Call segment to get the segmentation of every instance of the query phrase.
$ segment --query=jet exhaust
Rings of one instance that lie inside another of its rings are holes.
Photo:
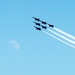
[[[55,27],[53,29],[61,33],[62,34],[63,34],[72,39],[75,40],[75,37],[59,29]]]
[[[75,44],[75,42],[67,38],[62,35],[58,34],[58,33],[53,31],[49,29],[46,29],[49,31],[55,34],[64,39],[73,44]]]
[[[68,45],[69,46],[73,48],[75,48],[75,46],[72,45],[58,38],[47,32],[42,30],[44,33],[50,36],[63,43]]]

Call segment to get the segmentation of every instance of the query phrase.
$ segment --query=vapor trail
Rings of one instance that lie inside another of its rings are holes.
[[[73,48],[75,48],[75,46],[72,45],[56,37],[45,31],[43,31],[44,33],[58,40],[63,43],[68,45],[69,46]]]
[[[75,44],[75,42],[59,34],[49,29],[46,29],[49,31],[55,34],[64,39],[73,44]]]
[[[59,29],[55,27],[53,29],[61,33],[62,34],[63,34],[72,39],[75,40],[75,37]]]

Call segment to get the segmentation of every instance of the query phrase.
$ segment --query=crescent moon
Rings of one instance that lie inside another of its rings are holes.
[[[18,42],[14,40],[10,40],[8,43],[14,48],[17,50],[21,49],[20,48],[20,46]]]

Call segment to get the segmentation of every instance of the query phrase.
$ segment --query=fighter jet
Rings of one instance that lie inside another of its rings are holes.
[[[47,29],[47,27],[42,25],[41,26],[42,28]]]
[[[40,26],[40,23],[34,22],[36,25]]]
[[[48,24],[50,28],[51,26],[53,29],[54,25]]]
[[[41,31],[41,28],[39,28],[35,26],[33,27],[37,28],[35,29]]]
[[[31,18],[33,18],[37,21],[40,21],[40,19],[33,17]]]
[[[47,23],[43,21],[40,21],[41,23],[46,25]]]

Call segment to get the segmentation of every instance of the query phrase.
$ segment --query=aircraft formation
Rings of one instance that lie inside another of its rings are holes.
[[[33,27],[37,28],[35,29],[41,31],[43,29],[41,28],[46,29],[47,29],[47,25],[48,26],[52,28],[54,28],[54,25],[52,25],[39,19],[40,18],[32,17],[35,21],[38,21],[36,22],[33,21],[33,24],[34,22],[36,26]],[[39,27],[38,28],[38,26],[39,26]]]
[[[63,43],[73,48],[75,48],[75,36],[73,36],[65,32],[58,28],[54,27],[54,25],[48,23],[39,19],[40,18],[32,17],[35,21],[32,22],[35,24],[34,28],[39,31],[41,31],[46,34],[50,36]],[[48,28],[50,27],[54,29],[52,29]],[[46,30],[43,30],[44,29]],[[51,35],[51,33],[52,33],[52,34]]]

